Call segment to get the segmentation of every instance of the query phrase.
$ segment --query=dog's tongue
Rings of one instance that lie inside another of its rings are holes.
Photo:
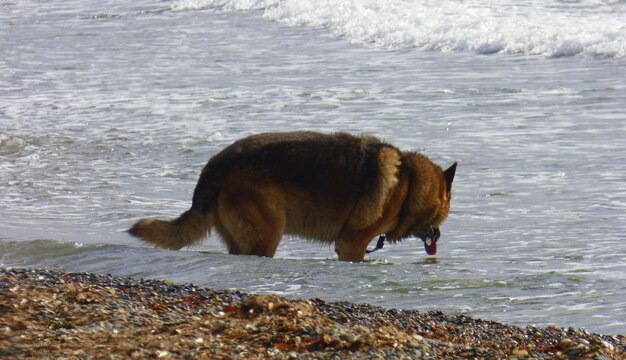
[[[424,242],[425,250],[426,251],[428,255],[436,255],[437,249],[437,242],[435,241],[428,240]]]

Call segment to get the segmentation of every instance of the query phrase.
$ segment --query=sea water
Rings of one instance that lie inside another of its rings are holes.
[[[518,324],[574,326],[608,334],[626,332],[626,40],[625,1],[404,1],[400,0],[270,1],[71,1],[60,2],[10,1],[0,5],[0,266],[43,267],[161,279],[217,288],[236,288],[259,293],[273,292],[291,297],[366,302],[397,308],[441,311]],[[427,256],[419,239],[386,246],[358,264],[338,262],[332,248],[289,237],[284,238],[274,259],[229,255],[214,234],[202,244],[182,251],[158,251],[123,232],[142,217],[172,218],[187,209],[201,168],[211,156],[236,139],[257,132],[290,130],[345,131],[375,135],[403,149],[422,152],[444,168],[458,160],[450,217],[443,226],[437,257]]]

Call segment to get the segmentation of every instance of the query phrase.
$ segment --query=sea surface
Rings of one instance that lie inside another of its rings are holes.
[[[522,325],[572,326],[607,334],[626,333],[626,1],[590,0],[455,1],[351,0],[92,1],[84,0],[51,1],[7,0],[0,3],[0,266],[40,267],[158,279],[216,288],[235,288],[258,293],[280,293],[289,297],[366,302],[393,308],[435,310]],[[375,251],[364,263],[338,262],[332,248],[290,237],[284,238],[274,259],[229,255],[215,235],[193,248],[173,252],[153,248],[127,235],[124,231],[142,217],[172,218],[188,208],[200,170],[208,159],[236,139],[259,132],[290,130],[346,131],[377,136],[403,149],[422,152],[444,168],[458,160],[450,217],[443,226],[437,257],[426,256],[421,241],[413,239]]]

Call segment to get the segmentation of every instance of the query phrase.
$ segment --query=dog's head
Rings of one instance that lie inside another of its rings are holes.
[[[440,226],[447,217],[450,209],[451,191],[452,184],[455,174],[457,162],[444,171],[434,165],[431,171],[425,170],[422,166],[415,168],[416,173],[414,182],[410,191],[408,204],[409,210],[407,215],[410,222],[403,237],[417,236],[424,242],[426,252],[430,255],[435,255],[437,251],[437,241],[441,235],[440,230]]]

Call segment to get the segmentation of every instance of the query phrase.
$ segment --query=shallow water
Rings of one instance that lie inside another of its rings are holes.
[[[401,308],[435,309],[523,325],[555,323],[605,333],[623,333],[626,328],[626,226],[626,115],[625,27],[618,21],[623,2],[521,3],[514,16],[515,30],[496,25],[491,15],[505,11],[507,7],[471,2],[473,12],[452,2],[403,10],[404,3],[391,1],[382,9],[367,1],[339,2],[343,10],[328,11],[329,4],[297,1],[268,2],[90,2],[80,0],[57,3],[20,2],[3,5],[0,24],[0,266],[43,266],[187,282],[205,286],[372,303]],[[459,161],[450,219],[444,224],[437,257],[427,257],[419,240],[409,240],[373,253],[365,264],[338,263],[331,248],[291,238],[283,239],[275,259],[230,256],[215,237],[187,251],[161,251],[143,245],[122,232],[139,217],[174,217],[187,208],[200,170],[209,157],[239,137],[258,132],[299,129],[375,134],[402,148],[420,151],[443,166]],[[392,17],[411,24],[403,27],[390,27]],[[426,22],[415,14],[420,11],[433,20]],[[474,26],[483,18],[489,26]],[[554,15],[551,22],[538,14]]]

